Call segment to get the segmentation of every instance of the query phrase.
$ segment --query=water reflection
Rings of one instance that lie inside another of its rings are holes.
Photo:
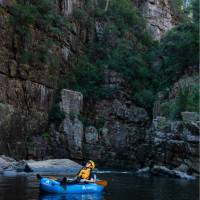
[[[23,177],[19,176],[15,177],[8,177],[0,176],[0,200],[65,200],[125,200],[199,200],[199,181],[191,181],[175,179],[152,177],[139,177],[129,174],[114,174],[100,174],[100,178],[108,180],[109,184],[104,193],[99,194],[95,194],[63,195],[44,195],[40,196],[39,189],[39,183],[34,181],[34,177]]]
[[[103,200],[103,193],[94,193],[90,194],[40,194],[40,196],[39,200]]]

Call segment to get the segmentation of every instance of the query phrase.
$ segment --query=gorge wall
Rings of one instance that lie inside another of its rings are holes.
[[[25,157],[28,152],[27,148],[32,136],[43,133],[48,125],[48,114],[51,109],[55,95],[55,92],[58,86],[58,80],[67,70],[71,63],[72,58],[79,50],[84,42],[83,35],[80,31],[80,26],[72,23],[73,27],[72,31],[66,30],[64,37],[55,39],[60,40],[60,44],[55,44],[48,49],[47,50],[51,57],[58,57],[60,61],[59,67],[54,67],[51,63],[31,62],[24,64],[20,59],[21,48],[31,51],[35,51],[35,48],[40,45],[40,42],[49,40],[53,37],[50,33],[46,33],[38,27],[31,27],[31,41],[21,40],[20,36],[17,34],[16,27],[12,26],[11,20],[12,14],[12,7],[15,1],[5,0],[0,2],[0,44],[1,48],[0,53],[0,114],[1,123],[0,128],[0,153],[8,153],[13,156]],[[72,13],[72,1],[58,1],[55,5],[55,12],[65,13],[66,17]]]
[[[83,6],[83,2],[76,0],[59,0],[55,1],[55,12],[59,12],[65,15],[66,21],[70,22],[71,26],[59,40],[62,43],[54,45],[48,50],[53,58],[56,54],[61,62],[58,67],[52,67],[51,64],[42,65],[41,63],[33,64],[22,64],[19,59],[19,42],[14,28],[10,25],[9,18],[10,16],[9,7],[13,5],[13,1],[5,0],[0,1],[0,64],[0,154],[5,154],[19,158],[30,158],[41,159],[51,157],[61,158],[66,157],[79,160],[93,159],[102,166],[124,168],[140,168],[154,163],[156,164],[167,165],[184,170],[198,173],[198,159],[199,121],[196,113],[183,113],[183,121],[169,121],[163,116],[161,106],[158,99],[155,103],[153,121],[145,109],[134,104],[129,98],[129,93],[123,88],[109,100],[103,100],[96,102],[89,108],[85,106],[84,98],[82,94],[78,92],[69,90],[69,88],[62,89],[60,93],[59,108],[64,114],[63,119],[59,125],[49,122],[49,111],[51,110],[59,85],[59,80],[70,74],[70,69],[74,67],[73,62],[82,51],[84,46],[91,40],[94,35],[95,30],[88,30],[76,21],[72,16],[74,4],[79,7]],[[153,36],[156,40],[160,39],[164,33],[175,25],[175,20],[168,0],[147,0],[145,1],[133,1],[143,11],[143,15],[147,18],[150,30]],[[105,71],[105,84],[112,86],[122,86],[124,81],[120,74],[114,71]],[[31,44],[26,44],[25,48],[33,49],[37,45],[40,40],[51,38],[51,35],[45,34],[40,30],[32,28],[32,33],[33,39]],[[94,123],[86,124],[84,117],[87,112]],[[167,98],[166,102],[172,97]]]

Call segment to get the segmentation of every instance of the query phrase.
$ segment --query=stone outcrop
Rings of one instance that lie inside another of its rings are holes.
[[[5,152],[6,153],[12,155],[25,157],[27,152],[26,151],[26,147],[25,143],[30,134],[34,135],[36,133],[43,130],[43,128],[48,125],[47,124],[48,116],[43,112],[38,112],[34,113],[34,112],[29,113],[26,111],[21,111],[20,109],[16,109],[14,106],[7,104],[0,103],[0,136],[1,134],[0,143],[0,149],[1,153]]]
[[[61,93],[61,101],[60,105],[61,109],[65,114],[65,118],[61,125],[60,129],[61,133],[62,131],[66,137],[68,144],[68,149],[72,158],[81,159],[82,157],[82,151],[83,131],[83,125],[81,121],[78,118],[82,109],[83,99],[83,97],[81,93],[73,91],[63,89]]]
[[[162,37],[165,32],[169,30],[175,25],[174,22],[172,10],[170,7],[169,0],[147,0],[141,5],[143,10],[143,14],[146,18],[149,26],[150,31],[155,39],[158,40]]]
[[[25,160],[17,161],[13,158],[2,155],[0,157],[0,175],[1,173],[7,176],[20,174],[25,173],[31,173],[29,172],[36,173],[48,174],[50,173],[59,174],[59,173],[63,174],[72,175],[77,174],[77,173],[82,167],[82,166],[75,162],[71,160],[67,159],[52,159],[40,161],[29,160]]]
[[[36,161],[32,160],[28,161],[26,161],[25,171],[29,172],[46,173],[64,173],[69,175],[71,174],[75,174],[79,172],[82,167],[82,166],[71,160],[67,159],[50,159],[52,160]]]
[[[145,127],[148,127],[150,121],[147,113],[143,108],[137,107],[133,105],[129,105],[129,101],[125,102],[115,99],[111,101],[102,101],[96,104],[96,109],[95,107],[96,115],[94,118],[96,121],[96,127],[92,126],[86,127],[85,132],[85,141],[83,150],[85,158],[89,158],[94,159],[105,166],[112,166],[119,167],[125,166],[128,168],[132,166],[138,166],[142,165],[145,161],[148,149],[148,145],[145,141],[146,133]],[[145,146],[147,148],[145,151]]]
[[[35,138],[42,138],[37,143],[44,144],[41,134],[45,133],[48,126],[49,112],[51,109],[60,76],[60,71],[63,70],[65,74],[71,63],[72,58],[77,54],[82,45],[83,38],[79,34],[81,28],[78,23],[73,23],[73,31],[68,30],[64,38],[60,38],[62,45],[55,45],[48,50],[52,57],[58,56],[60,61],[60,67],[52,67],[51,64],[29,63],[25,64],[20,62],[20,43],[19,38],[13,27],[11,26],[9,18],[10,18],[9,8],[16,2],[12,0],[1,0],[0,3],[1,8],[0,15],[0,87],[0,152],[21,158],[26,157],[31,152],[35,151],[31,144],[34,144]],[[49,34],[34,28],[31,31],[32,39],[30,43],[26,40],[25,49],[34,49],[38,45],[37,42],[43,40],[48,40]],[[71,15],[74,5],[80,6],[82,4],[78,1],[65,0],[61,1],[57,1],[55,5],[57,12],[63,12],[66,16]],[[58,136],[61,138],[64,136]]]
[[[83,3],[79,0],[57,0],[57,3],[56,3],[58,7],[64,15],[68,16],[72,14],[73,12],[74,5],[75,6],[76,6],[80,7],[82,4]]]
[[[0,47],[1,45],[0,54],[0,103],[1,101],[0,110],[0,152],[14,156],[25,157],[26,155],[26,142],[28,138],[35,134],[39,133],[45,129],[48,123],[48,113],[52,105],[52,104],[58,71],[52,68],[48,65],[44,66],[20,63],[19,58],[19,49],[17,36],[10,24],[9,19],[10,15],[7,11],[8,7],[13,5],[13,1],[1,1],[1,5],[0,20]],[[40,32],[35,30],[33,35],[35,42],[43,37]]]
[[[98,143],[99,139],[99,134],[97,129],[93,126],[88,126],[90,127],[86,127],[85,130],[85,142],[88,144],[93,144],[93,145],[97,143]]]
[[[16,172],[23,172],[25,168],[26,164],[25,161],[17,161],[14,159],[10,157],[8,157],[4,155],[0,155],[0,174],[2,173],[4,174],[8,172],[14,172],[11,174],[16,174]]]
[[[157,98],[154,104],[153,113],[153,118],[156,118],[156,116],[165,116],[169,109],[168,106],[174,104],[175,102],[175,100],[178,95],[186,90],[186,92],[191,92],[194,87],[198,87],[199,81],[199,76],[197,73],[195,68],[193,69],[195,70],[189,73],[193,73],[189,76],[187,74],[183,76],[176,82],[174,84],[171,90],[166,91],[162,91],[158,93]]]
[[[164,117],[157,117],[154,121],[154,134],[153,138],[154,152],[154,162],[161,165],[164,163],[165,165],[170,166],[174,168],[178,168],[182,171],[189,173],[199,173],[199,134],[197,136],[197,132],[194,132],[190,129],[188,129],[188,123],[190,128],[193,124],[197,124],[197,121],[173,121],[168,120]],[[197,113],[190,113],[189,120],[191,120],[191,116],[197,115]],[[196,127],[199,133],[200,127]],[[185,113],[182,114],[185,116]]]
[[[174,105],[179,94],[184,91],[192,91],[192,88],[198,86],[199,78],[196,74],[194,71],[191,76],[185,75],[175,82],[171,90],[164,93],[159,92],[158,96],[158,100],[155,101],[153,112],[153,128],[150,134],[151,136],[151,142],[153,146],[153,164],[164,165],[191,174],[199,174],[199,160],[200,122],[199,113],[195,112],[191,112],[185,111],[180,113],[180,119],[170,119],[169,114],[171,112],[170,105]]]
[[[157,165],[152,166],[154,167],[145,167],[136,171],[136,174],[140,176],[158,176],[163,177],[176,178],[181,179],[194,180],[197,178],[194,176],[188,175],[183,169],[183,168],[170,169],[165,166]]]
[[[7,159],[7,157],[3,156],[1,156],[0,159],[0,167],[2,170],[8,168],[11,164],[10,163],[14,161],[12,159],[12,161]]]
[[[189,76],[186,75],[182,77],[176,82],[174,84],[172,89],[170,90],[169,95],[169,99],[171,99],[176,98],[177,95],[186,88],[189,90],[191,90],[192,86],[193,88],[194,86],[199,84],[199,77],[198,72],[193,72],[193,75]],[[194,69],[195,71],[195,67],[194,65]]]
[[[79,92],[74,91],[70,90],[63,89],[61,92],[61,100],[60,107],[63,112],[68,116],[69,115],[76,117],[79,115],[82,109],[83,103],[83,95]]]

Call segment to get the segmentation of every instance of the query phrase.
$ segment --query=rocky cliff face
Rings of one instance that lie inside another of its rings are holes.
[[[191,170],[197,172],[198,160],[197,152],[198,150],[197,140],[198,120],[196,119],[188,122],[188,119],[179,121],[169,121],[159,113],[161,112],[159,100],[155,104],[153,126],[149,116],[145,109],[137,106],[128,98],[129,92],[123,88],[124,82],[120,75],[114,71],[105,71],[105,84],[111,87],[120,87],[121,91],[110,99],[98,101],[88,107],[81,93],[65,89],[61,90],[60,108],[64,113],[64,119],[58,127],[54,123],[49,124],[48,115],[50,109],[51,109],[56,90],[58,86],[58,80],[68,74],[73,60],[91,36],[91,30],[86,30],[72,18],[73,6],[81,7],[83,2],[76,0],[57,0],[55,6],[57,11],[63,13],[70,22],[70,30],[66,31],[65,35],[61,40],[63,45],[55,45],[50,51],[52,56],[58,55],[61,62],[59,68],[53,68],[49,65],[43,65],[21,64],[18,58],[18,41],[12,27],[9,23],[9,14],[6,7],[12,5],[12,1],[5,0],[0,2],[1,7],[0,12],[0,127],[0,152],[21,158],[29,156],[39,159],[50,157],[55,157],[59,158],[68,157],[81,160],[92,159],[105,166],[125,167],[129,168],[136,167],[142,167],[153,162],[160,164],[172,165],[174,167],[182,167],[187,165],[187,170]],[[137,6],[143,9],[144,16],[148,19],[149,26],[155,39],[159,39],[168,30],[174,25],[173,18],[168,1],[166,0],[147,0],[141,3],[138,1]],[[33,41],[37,41],[44,37],[40,31],[33,29],[32,31],[34,36]],[[91,120],[86,124],[84,117]],[[33,42],[33,46],[38,44]]]
[[[156,117],[153,121],[153,125],[154,129],[153,134],[154,158],[154,161],[156,164],[169,166],[191,174],[195,173],[199,173],[199,118],[198,113],[187,112],[183,112],[182,115],[183,120],[175,121],[171,121],[163,117]]]
[[[69,31],[64,38],[60,38],[61,42],[61,45],[54,45],[48,50],[52,57],[58,56],[61,62],[60,67],[52,67],[51,64],[32,63],[24,64],[20,61],[20,41],[15,29],[10,22],[10,18],[12,14],[8,10],[14,5],[13,1],[5,0],[0,2],[0,53],[0,100],[1,104],[0,109],[0,149],[1,153],[7,153],[14,155],[26,156],[28,150],[26,145],[33,135],[36,135],[44,132],[48,125],[48,113],[51,108],[57,87],[58,80],[62,72],[66,73],[68,67],[71,63],[72,58],[79,50],[81,45],[79,32],[80,26],[74,24],[75,33]],[[38,46],[41,41],[50,39],[52,36],[36,28],[32,28],[31,31],[32,38],[31,43],[24,41],[25,49],[33,49]],[[57,8],[57,12],[63,13],[67,16],[71,14],[74,2],[70,1],[58,1],[55,5]]]
[[[9,24],[9,14],[4,10],[0,12],[0,44],[1,48],[0,53],[0,100],[1,104],[0,113],[1,122],[0,131],[1,138],[0,145],[1,152],[9,151],[9,153],[14,154],[17,152],[23,151],[22,143],[25,138],[44,129],[47,124],[48,117],[47,113],[52,103],[54,91],[54,85],[55,81],[52,80],[52,74],[58,74],[48,66],[43,67],[39,66],[37,67],[29,65],[23,65],[18,62],[17,41],[15,37],[16,36]]]
[[[171,29],[175,24],[174,15],[172,10],[170,7],[169,0],[147,0],[142,4],[143,14],[148,22],[149,28],[153,36],[156,40],[159,40],[165,32]]]
[[[158,99],[154,105],[154,113],[152,131],[152,140],[154,156],[153,160],[157,164],[164,164],[178,169],[185,172],[190,173],[199,173],[199,135],[200,131],[199,120],[199,114],[196,112],[182,112],[179,120],[175,119],[174,120],[170,119],[166,114],[166,104],[172,104],[177,97],[180,92],[186,88],[191,89],[195,84],[198,85],[199,79],[198,75],[194,74],[193,76],[185,76],[180,79],[176,82],[172,88],[165,97],[160,94]]]
[[[86,127],[85,132],[85,137],[84,150],[86,158],[91,158],[96,160],[100,163],[106,166],[110,166],[121,167],[126,166],[126,168],[130,167],[143,165],[146,161],[147,157],[148,145],[146,142],[146,128],[149,126],[150,120],[146,111],[142,108],[136,106],[132,104],[128,101],[123,101],[119,99],[115,99],[110,101],[102,101],[96,104],[96,114],[94,117],[97,123],[98,122],[102,124],[96,125],[98,127],[90,126]]]

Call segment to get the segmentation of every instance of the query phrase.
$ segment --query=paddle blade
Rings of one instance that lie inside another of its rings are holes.
[[[106,187],[108,184],[109,183],[105,180],[101,180],[94,182],[98,185],[102,185],[100,186]]]

